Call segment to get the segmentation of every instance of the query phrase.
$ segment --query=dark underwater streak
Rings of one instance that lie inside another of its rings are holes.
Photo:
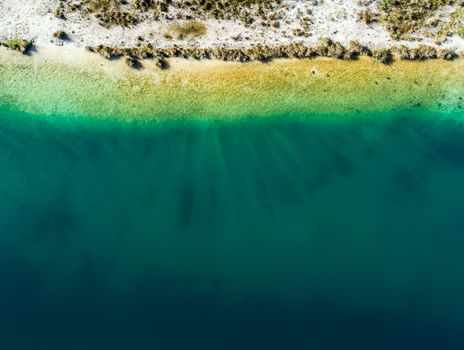
[[[0,112],[0,278],[2,285],[0,292],[0,347],[7,349],[148,349],[219,348],[360,349],[461,348],[464,321],[462,235],[464,132],[459,115],[447,116],[407,112],[363,118],[323,120],[315,118],[231,122],[172,122],[147,124],[81,121],[77,119],[49,121],[8,112]]]

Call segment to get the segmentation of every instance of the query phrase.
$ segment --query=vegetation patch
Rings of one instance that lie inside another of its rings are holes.
[[[79,12],[94,15],[104,27],[109,27],[114,25],[131,26],[139,19],[149,18],[160,19],[173,19],[171,9],[181,10],[176,13],[176,19],[186,20],[211,18],[233,20],[239,20],[248,25],[259,21],[260,25],[279,27],[283,8],[283,0],[78,0],[74,1],[68,0],[62,0],[58,8],[55,12],[56,17],[64,19],[66,12]]]
[[[68,39],[68,35],[63,31],[58,31],[53,34],[54,37],[60,40],[66,40]]]
[[[394,39],[407,39],[411,33],[421,28],[427,18],[431,17],[439,8],[445,5],[454,5],[457,0],[423,0],[419,1],[415,0],[381,0],[380,7],[383,13],[381,17],[381,21]]]
[[[346,47],[328,38],[324,38],[320,44],[309,46],[299,43],[295,43],[273,46],[258,45],[245,48],[218,47],[210,48],[180,47],[176,45],[166,48],[156,48],[149,44],[128,48],[113,47],[101,45],[94,47],[87,47],[88,50],[110,60],[125,57],[125,63],[131,68],[141,68],[141,60],[150,59],[154,60],[159,68],[165,69],[169,67],[167,59],[177,57],[197,59],[216,59],[224,61],[246,62],[251,61],[259,61],[266,62],[273,59],[289,58],[302,59],[308,59],[316,57],[328,57],[349,60],[355,60],[362,56],[369,56],[381,63],[386,64],[392,63],[395,58],[406,60],[421,60],[442,58],[440,59],[451,60],[458,56],[452,51],[447,49],[437,49],[431,46],[421,45],[417,48],[410,48],[403,46],[391,49],[384,48],[372,50],[355,41],[350,42]]]
[[[170,28],[171,32],[175,32],[180,40],[186,37],[195,37],[205,35],[207,31],[207,27],[202,21],[195,20],[188,21],[171,25]]]
[[[28,52],[32,47],[32,43],[26,40],[22,39],[14,38],[16,39],[10,39],[0,44],[6,47],[11,50],[19,51],[23,54],[27,54]]]
[[[388,64],[392,63],[393,59],[393,57],[392,53],[390,49],[383,48],[383,49],[374,50],[372,56],[373,58],[379,62],[384,64]]]
[[[211,16],[218,19],[237,19],[248,25],[253,23],[260,18],[263,24],[276,27],[281,15],[278,11],[283,0],[195,0],[191,0],[187,1],[183,0],[173,0],[172,6],[183,9],[189,9],[195,16]]]
[[[63,11],[74,12],[78,11],[82,13],[95,15],[101,25],[108,28],[112,26],[119,25],[124,27],[128,27],[134,25],[138,19],[128,6],[127,2],[124,0],[84,0],[82,1],[69,3],[61,9],[57,10],[58,14],[63,15]]]
[[[437,35],[438,37],[438,42],[443,42],[446,38],[455,34],[459,36],[464,38],[464,7],[459,7],[449,16],[449,20],[439,28]]]
[[[379,17],[379,14],[372,11],[368,9],[366,9],[361,11],[357,14],[357,18],[359,22],[363,22],[367,24],[370,24],[378,21]]]
[[[167,12],[169,8],[170,0],[132,0],[131,4],[134,8],[142,11],[153,10],[161,12]]]

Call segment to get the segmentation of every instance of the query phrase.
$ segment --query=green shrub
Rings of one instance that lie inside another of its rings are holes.
[[[10,39],[1,44],[12,50],[18,51],[24,54],[25,54],[29,51],[32,46],[32,43],[26,40],[22,39],[14,38],[16,39]]]

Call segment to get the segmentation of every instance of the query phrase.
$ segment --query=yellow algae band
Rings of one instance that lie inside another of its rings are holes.
[[[61,48],[51,52],[40,52],[30,57],[4,50],[0,50],[0,102],[33,114],[51,115],[92,116],[104,118],[145,119],[168,118],[237,118],[251,116],[283,115],[290,113],[344,114],[359,111],[379,111],[418,106],[429,108],[451,109],[460,108],[464,94],[464,60],[449,61],[435,60],[421,62],[399,61],[387,66],[366,58],[355,61],[345,61],[322,58],[310,60],[278,60],[268,63],[252,62],[247,64],[212,61],[171,60],[169,70],[161,70],[148,60],[141,71],[130,69],[121,62],[108,62],[97,56],[79,50]]]

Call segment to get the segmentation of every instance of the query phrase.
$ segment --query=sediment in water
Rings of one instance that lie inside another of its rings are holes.
[[[44,48],[32,57],[24,57],[18,53],[0,50],[0,101],[29,113],[51,115],[65,114],[77,116],[88,115],[102,118],[141,119],[178,118],[237,118],[251,116],[255,117],[305,112],[309,113],[350,114],[360,111],[382,111],[399,108],[460,109],[463,103],[464,91],[464,60],[419,62],[398,61],[386,66],[366,57],[351,62],[325,58],[297,60],[293,59],[274,60],[268,63],[256,62],[240,63],[211,60],[199,61],[180,59],[170,59],[171,69],[159,70],[156,61],[145,61],[143,69],[135,70],[125,66],[124,62],[109,62],[98,56],[78,50],[72,52],[65,48],[57,48],[52,52]]]

